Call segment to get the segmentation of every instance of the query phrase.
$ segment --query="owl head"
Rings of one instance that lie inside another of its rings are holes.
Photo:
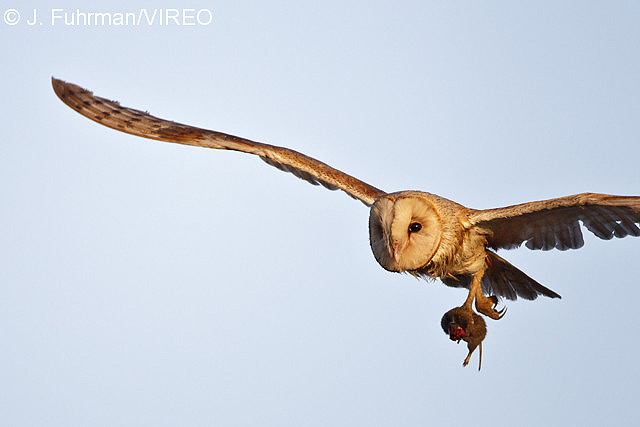
[[[443,230],[441,217],[434,203],[427,197],[418,192],[390,193],[377,199],[371,208],[369,222],[370,244],[374,255],[378,263],[387,270],[396,272],[405,271],[412,271],[425,266],[433,257],[439,248],[442,238]]]

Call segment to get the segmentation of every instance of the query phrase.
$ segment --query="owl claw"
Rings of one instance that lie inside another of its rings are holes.
[[[498,301],[497,297],[494,295],[487,297],[478,295],[476,298],[476,308],[478,312],[482,314],[495,320],[501,319],[506,313],[507,310],[505,306],[499,311],[495,310],[495,306],[497,305]]]
[[[478,311],[482,314],[495,320],[499,320],[500,319],[504,316],[504,312],[499,312],[493,309],[485,310],[479,309]]]
[[[501,318],[506,314],[507,308],[506,306],[501,309],[502,310],[496,311],[499,319]]]

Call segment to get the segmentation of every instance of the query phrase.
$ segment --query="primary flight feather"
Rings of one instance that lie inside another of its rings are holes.
[[[471,314],[473,301],[479,312],[494,319],[500,319],[505,312],[496,310],[497,295],[510,299],[522,298],[533,300],[539,295],[556,298],[561,296],[537,282],[496,254],[492,249],[513,249],[524,243],[529,249],[578,249],[584,244],[580,223],[600,239],[640,235],[640,197],[585,193],[554,199],[527,203],[496,209],[474,210],[428,192],[410,191],[387,193],[319,161],[293,150],[157,118],[145,112],[121,106],[118,102],[95,96],[91,92],[76,85],[52,78],[53,90],[65,104],[90,119],[116,130],[151,139],[210,148],[235,150],[256,155],[267,163],[316,185],[321,185],[331,190],[339,189],[370,207],[369,227],[371,248],[378,263],[388,271],[410,273],[418,277],[439,278],[448,286],[469,288],[469,292],[462,308]]]

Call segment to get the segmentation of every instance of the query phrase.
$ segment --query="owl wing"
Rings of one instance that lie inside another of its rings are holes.
[[[137,136],[163,141],[210,148],[234,150],[256,155],[270,165],[290,173],[315,185],[321,185],[331,190],[342,190],[352,197],[361,201],[369,207],[378,197],[385,194],[383,191],[310,157],[290,149],[257,142],[223,133],[182,124],[155,117],[146,112],[124,107],[117,102],[94,96],[92,92],[73,84],[52,78],[53,89],[58,97],[71,108],[90,119],[110,128]]]
[[[559,294],[548,288],[542,285],[502,258],[492,251],[487,251],[487,256],[486,260],[487,268],[481,280],[481,284],[484,294],[489,295],[496,295],[511,300],[516,300],[518,297],[529,300],[534,300],[540,295],[552,298],[561,298]],[[469,275],[458,275],[441,279],[445,285],[452,287],[458,287],[469,288],[471,283],[472,277]]]
[[[584,243],[579,221],[591,232],[601,239],[609,240],[613,237],[640,236],[640,196],[622,196],[588,193],[583,193],[549,200],[526,203],[502,208],[472,211],[469,218],[473,224],[487,231],[487,245],[495,249],[502,248],[509,249],[518,247],[524,242],[529,249],[549,250],[555,248],[560,250],[575,249],[582,247]]]

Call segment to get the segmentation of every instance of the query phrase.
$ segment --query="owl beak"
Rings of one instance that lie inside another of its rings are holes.
[[[399,260],[406,247],[406,244],[402,244],[399,242],[397,242],[393,244],[393,256],[396,263],[399,263]]]

